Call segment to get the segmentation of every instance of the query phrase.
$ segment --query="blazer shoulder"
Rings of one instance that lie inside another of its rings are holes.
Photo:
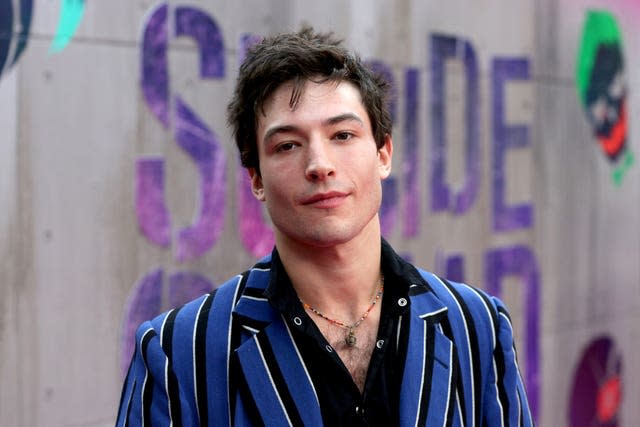
[[[208,313],[213,307],[213,302],[217,299],[217,295],[231,292],[233,293],[240,284],[243,278],[246,274],[246,272],[229,279],[211,291],[180,306],[172,308],[158,315],[140,326],[140,329],[147,329],[152,328],[156,334],[161,335],[170,327],[173,334],[191,333],[194,323],[202,316]],[[182,331],[185,326],[189,330]]]
[[[473,323],[476,327],[473,328],[477,334],[482,334],[483,331],[491,332],[491,336],[485,337],[493,342],[499,322],[499,312],[506,310],[501,302],[496,298],[490,295],[485,291],[469,284],[451,281],[424,270],[418,270],[420,273],[427,283],[431,290],[444,304],[448,310],[448,317],[451,319],[457,319],[466,324],[467,328]]]
[[[145,324],[144,328],[148,329],[149,323],[158,335],[170,325],[172,334],[179,334],[184,333],[191,334],[194,326],[194,322],[206,317],[212,310],[221,311],[228,311],[233,309],[244,291],[252,272],[267,269],[271,266],[271,254],[261,259],[253,266],[249,269],[228,279],[209,293],[203,295],[180,306],[171,309],[160,314]]]
[[[459,300],[466,304],[473,305],[487,306],[497,315],[498,311],[498,307],[502,305],[499,300],[482,289],[472,285],[465,283],[453,281],[446,279],[426,270],[418,269],[421,275],[433,292],[439,297],[446,297],[452,294]]]

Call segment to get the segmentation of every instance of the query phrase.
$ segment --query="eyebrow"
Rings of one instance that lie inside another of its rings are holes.
[[[291,125],[284,125],[282,126],[276,126],[269,129],[265,134],[262,141],[266,142],[270,140],[273,136],[279,133],[295,132],[299,129],[295,126]]]
[[[357,115],[353,113],[346,113],[336,116],[332,117],[324,121],[322,125],[332,125],[340,123],[346,121],[353,121],[357,122],[360,126],[364,127],[364,121]]]
[[[322,126],[329,126],[337,124],[348,121],[354,121],[358,123],[361,127],[364,127],[364,121],[357,115],[353,113],[344,113],[327,119],[322,122]],[[275,135],[279,133],[296,132],[300,131],[298,127],[293,125],[284,125],[280,126],[276,126],[268,129],[263,138],[263,141],[267,141]]]

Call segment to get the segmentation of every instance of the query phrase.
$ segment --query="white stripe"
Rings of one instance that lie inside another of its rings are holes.
[[[471,384],[470,390],[471,394],[472,415],[471,426],[475,426],[475,393],[474,376],[473,374],[474,370],[471,345],[469,334],[468,327],[464,313],[461,307],[457,298],[451,291],[448,286],[441,281],[439,277],[434,276],[442,285],[447,292],[449,293],[456,304],[461,318],[464,325],[467,342],[467,346],[469,365],[470,367],[469,376]],[[461,372],[461,376],[465,374]]]
[[[424,319],[428,317],[433,316],[442,312],[444,312],[448,310],[448,308],[447,307],[443,307],[435,311],[423,314],[419,316],[422,319]]]
[[[168,385],[168,378],[169,360],[165,353],[164,385],[165,391],[167,398],[167,408],[170,421],[169,427],[173,426],[173,421],[171,411],[171,402],[169,394]],[[160,337],[160,346],[162,346],[163,340],[164,330],[167,320],[169,316],[174,310],[173,308],[172,310],[168,311],[162,322]],[[164,348],[163,351],[164,354]]]
[[[513,338],[513,328],[511,322],[509,318],[504,312],[500,311],[498,312],[499,316],[500,316],[504,318],[509,328],[510,333],[512,336]]]
[[[422,403],[424,383],[424,378],[426,358],[427,358],[426,351],[427,329],[426,325],[423,325],[423,340],[422,347],[423,351],[422,358],[422,366],[420,378],[421,378],[419,395],[418,400],[417,412],[415,415],[415,422],[414,427],[417,427],[419,420],[419,414]]]
[[[211,296],[209,293],[203,300],[198,309],[195,319],[193,328],[192,343],[192,359],[193,371],[194,393],[194,397],[197,416],[200,422],[200,417],[198,397],[197,371],[196,360],[196,336],[197,328],[202,308]]]
[[[254,334],[253,339],[259,352],[261,360],[262,360],[265,370],[267,373],[273,389],[276,395],[283,412],[285,415],[289,426],[292,426],[292,423],[282,401],[282,400],[275,385],[270,371],[268,367],[265,359],[260,345],[257,338]]]
[[[457,390],[456,393],[456,401],[458,410],[458,414],[460,422],[460,427],[464,427],[464,419],[461,404],[460,399],[460,395]]]
[[[284,317],[285,316],[281,316],[288,333],[291,341],[294,347],[299,360],[304,369],[308,381],[311,385],[317,402],[319,405],[319,400],[313,383],[310,375],[308,371],[305,363],[293,338],[289,327]]]
[[[397,330],[396,335],[396,351],[398,350],[399,346],[399,344],[401,329],[403,317],[404,316],[400,315],[399,318]]]
[[[145,425],[144,412],[145,414],[144,407],[145,409],[144,402],[144,393],[149,373],[147,367],[147,363],[144,363],[145,369],[145,377],[142,386],[142,392],[140,397],[142,414],[141,412],[141,423],[142,427],[146,426]],[[153,327],[149,327],[143,334],[140,340],[140,354],[144,361],[144,356],[145,356],[142,352],[142,344],[147,334],[153,331]]]
[[[242,325],[242,328],[252,333],[252,334],[256,334],[260,331],[258,329],[250,327],[246,325]]]
[[[168,374],[169,362],[168,358],[166,358],[165,365],[165,374],[164,372],[165,380],[165,392],[167,396],[167,405],[170,424],[169,422],[169,427],[173,426],[173,419],[171,411],[171,400],[169,395],[168,386]]]
[[[500,400],[499,390],[498,383],[498,378],[497,367],[495,359],[494,358],[493,364],[495,381],[496,399],[497,402],[500,410],[500,425],[504,427],[503,418],[504,420],[504,409]]]
[[[145,421],[144,416],[145,412],[144,407],[145,409],[144,402],[144,391],[146,386],[148,375],[148,369],[146,369],[145,372],[145,377],[142,386],[142,391],[140,399],[141,401],[141,426],[144,427],[145,425]]]
[[[452,379],[452,373],[453,371],[452,362],[453,344],[451,344],[449,352],[449,370],[448,391],[447,396],[448,396],[446,405],[443,416],[443,426],[446,426],[448,420],[446,416],[448,412],[449,405],[451,393]]]
[[[520,391],[516,386],[516,399],[518,407],[518,426],[522,425],[522,411],[520,399]]]
[[[487,305],[485,300],[479,293],[476,289],[472,288],[471,289],[472,291],[477,294],[481,302],[487,313],[488,317],[490,321],[492,332],[491,337],[492,335],[492,348],[494,348],[495,350],[496,344],[496,340],[497,334],[495,329],[496,325],[494,325],[493,319],[490,308]]]
[[[522,411],[521,402],[526,400],[526,390],[522,390],[525,394],[524,396],[521,394],[521,389],[518,389],[518,398],[520,410],[520,414],[519,419],[522,424],[522,418],[526,414]],[[533,417],[531,413],[530,407],[527,406],[526,417],[527,415],[527,423],[521,425],[533,425]]]
[[[508,316],[502,312],[499,312],[499,316],[504,318],[509,328],[509,330],[513,340],[513,365],[516,370],[516,374],[520,383],[520,384],[524,384],[517,361],[517,357],[515,345],[515,338],[513,335],[513,330],[512,325]],[[518,409],[519,425],[523,414],[521,403],[521,397],[520,391],[516,386],[516,400],[518,405]],[[532,417],[529,407],[528,411],[529,421]]]
[[[163,340],[163,336],[165,324],[167,319],[169,315],[173,310],[174,309],[167,311],[164,318],[162,321],[162,323],[160,331],[160,342],[162,345]]]
[[[229,426],[231,426],[232,419],[231,414],[231,404],[229,392],[230,388],[229,385],[230,377],[229,379],[230,371],[231,347],[232,318],[233,310],[234,309],[230,310],[227,335],[227,349],[226,372],[227,394],[227,410],[228,414]],[[236,301],[240,283],[243,277],[242,275],[238,275],[233,299],[232,304]]]
[[[518,384],[516,383],[515,395],[515,399],[517,404],[518,425],[521,425],[522,410],[520,396],[520,391],[517,386]],[[515,342],[512,345],[513,358],[512,360],[513,366],[516,370],[516,374],[520,383],[522,383],[522,379],[520,375],[520,372],[518,367],[516,355]],[[511,331],[512,340],[516,340],[513,336],[513,331],[511,325],[508,321],[508,317],[500,313],[502,315],[507,319],[507,322]]]
[[[243,299],[248,299],[262,302],[267,301],[268,301],[268,299],[263,297],[258,297],[252,296],[244,295],[240,298]]]

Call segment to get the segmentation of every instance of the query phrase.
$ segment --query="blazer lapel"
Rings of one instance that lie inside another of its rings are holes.
[[[248,332],[248,338],[236,350],[240,366],[261,417],[267,426],[304,425],[323,425],[318,398],[304,363],[301,359],[297,348],[286,323],[279,312],[271,307],[268,301],[262,294],[268,283],[270,270],[253,269],[250,273],[245,290],[236,307],[234,314],[242,327]]]
[[[410,334],[400,399],[400,426],[442,426],[446,417],[452,413],[451,405],[454,380],[454,346],[450,339],[443,334],[438,322],[446,315],[447,309],[442,303],[432,292],[428,291],[411,297]]]

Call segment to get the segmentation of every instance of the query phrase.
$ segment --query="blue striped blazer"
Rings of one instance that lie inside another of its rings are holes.
[[[138,328],[136,349],[122,391],[117,426],[250,426],[257,417],[266,426],[322,426],[321,412],[314,386],[290,332],[289,325],[262,294],[269,282],[270,256],[246,272],[225,283],[213,292],[143,324]],[[445,281],[430,273],[419,270],[425,282],[411,285],[411,318],[401,320],[409,323],[409,341],[402,383],[398,426],[532,426],[533,422],[516,360],[511,323],[507,311],[500,301],[471,286]],[[233,374],[236,369],[242,369],[244,381],[239,386]]]

